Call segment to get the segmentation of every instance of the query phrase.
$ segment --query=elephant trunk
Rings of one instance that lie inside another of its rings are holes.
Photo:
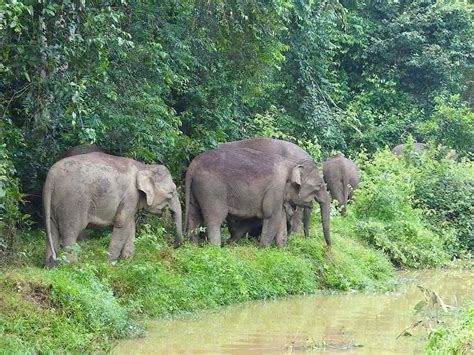
[[[323,234],[327,245],[331,247],[332,243],[330,232],[330,200],[329,195],[325,189],[322,189],[317,199],[320,206],[321,218],[322,222]]]
[[[176,231],[175,243],[175,247],[179,247],[182,243],[183,242],[182,223],[182,211],[180,202],[177,193],[174,198],[171,200],[170,205],[170,210],[171,210],[173,214],[175,227]]]

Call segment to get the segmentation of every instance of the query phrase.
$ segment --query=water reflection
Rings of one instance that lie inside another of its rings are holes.
[[[415,315],[414,306],[424,297],[416,286],[420,285],[436,291],[447,304],[456,305],[474,297],[473,274],[467,271],[424,271],[413,273],[401,274],[403,283],[396,293],[382,294],[344,294],[296,297],[279,301],[252,302],[219,310],[180,320],[166,320],[150,322],[147,338],[129,340],[120,343],[114,350],[115,354],[186,353],[288,353],[308,350],[307,344],[325,345],[325,353],[373,354],[422,352],[425,341],[422,336],[395,338],[405,328],[417,321],[420,316]]]

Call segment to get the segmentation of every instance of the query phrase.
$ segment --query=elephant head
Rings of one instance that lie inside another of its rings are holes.
[[[142,192],[144,196],[141,200],[141,207],[148,212],[160,215],[162,211],[165,207],[169,207],[173,214],[176,231],[175,245],[178,246],[182,243],[182,214],[181,205],[179,201],[176,185],[173,183],[171,175],[167,168],[161,165],[153,165],[140,170],[137,173],[136,183],[138,190]]]
[[[306,160],[296,165],[292,170],[290,184],[288,191],[288,197],[290,202],[296,206],[307,207],[311,207],[314,198],[319,203],[320,207],[323,232],[326,243],[330,247],[332,243],[330,233],[330,199],[323,179],[320,175],[316,164],[312,161]]]

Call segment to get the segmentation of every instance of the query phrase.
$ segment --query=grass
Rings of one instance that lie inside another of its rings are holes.
[[[430,332],[429,339],[425,350],[431,354],[469,354],[474,352],[474,304],[471,303],[456,314],[455,324],[448,327],[442,326]]]
[[[322,236],[310,239],[295,236],[291,238],[288,247],[282,250],[276,248],[258,249],[253,241],[248,241],[239,246],[220,248],[210,246],[196,247],[188,244],[176,250],[169,246],[164,229],[145,226],[136,242],[137,254],[131,261],[119,261],[114,267],[105,261],[106,251],[110,236],[88,240],[80,246],[80,262],[48,270],[40,268],[44,247],[44,233],[26,234],[21,240],[15,266],[4,266],[0,278],[0,351],[6,352],[107,352],[115,339],[141,334],[140,319],[171,316],[245,301],[315,293],[321,289],[344,290],[384,290],[394,287],[395,274],[392,265],[382,253],[369,248],[360,242],[345,236],[343,228],[337,233],[337,222],[333,228],[334,246],[330,252],[324,247]],[[319,224],[312,229],[320,232]]]

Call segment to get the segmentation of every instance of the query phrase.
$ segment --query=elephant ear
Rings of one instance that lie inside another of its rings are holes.
[[[296,185],[299,187],[301,187],[302,182],[301,181],[301,177],[302,173],[303,165],[297,165],[292,169],[291,176],[291,183]]]
[[[137,180],[136,182],[138,190],[139,190],[145,193],[146,197],[147,205],[150,206],[153,204],[155,197],[153,182],[152,176],[152,172],[147,170],[140,170],[137,174]]]

